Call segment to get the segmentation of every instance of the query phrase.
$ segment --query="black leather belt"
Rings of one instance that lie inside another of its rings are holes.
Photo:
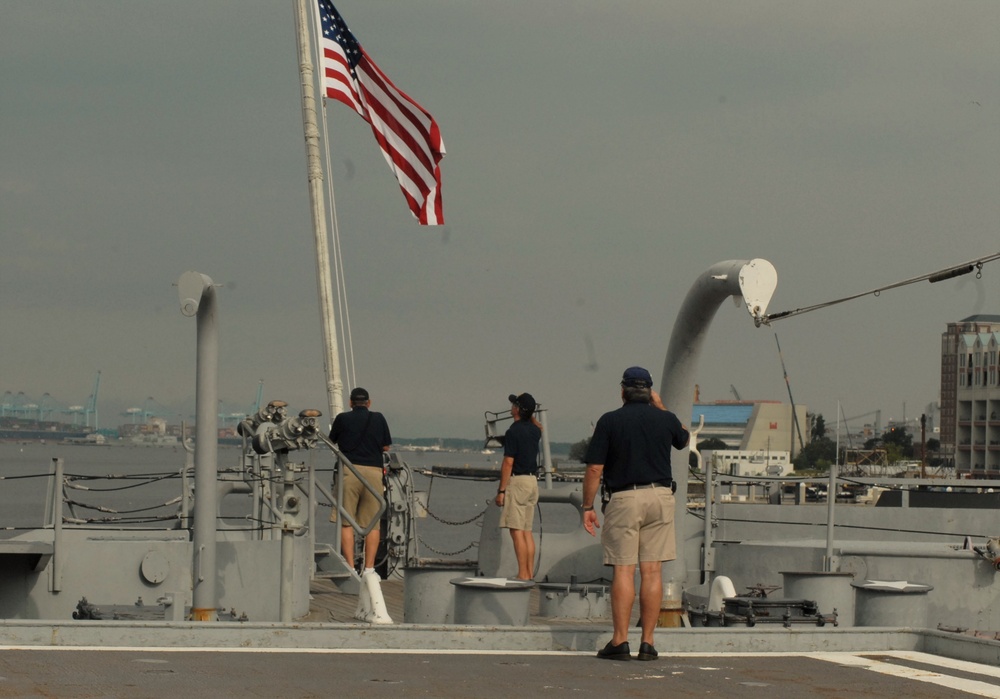
[[[669,484],[660,482],[641,484],[633,484],[611,488],[609,486],[608,491],[612,494],[623,491],[643,489],[657,487],[671,488],[672,492],[675,492],[676,485],[672,480]]]

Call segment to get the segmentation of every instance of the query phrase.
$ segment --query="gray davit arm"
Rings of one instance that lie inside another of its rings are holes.
[[[689,290],[678,313],[671,336],[663,369],[660,394],[665,406],[676,413],[683,423],[689,424],[698,361],[709,326],[720,305],[729,297],[742,298],[746,308],[757,324],[764,316],[777,284],[777,275],[772,263],[762,259],[721,261],[700,275]],[[686,580],[688,567],[685,560],[685,543],[698,529],[696,524],[687,522],[687,470],[688,448],[675,454],[674,477],[677,483],[676,506],[677,561],[668,562],[663,579]]]
[[[713,317],[724,300],[729,297],[742,297],[746,308],[755,321],[763,317],[777,284],[777,275],[772,263],[762,259],[718,262],[699,276],[690,289],[678,313],[671,336],[665,361],[660,392],[666,406],[673,408],[688,405],[694,390],[695,372],[703,343]],[[681,420],[686,420],[689,416],[681,409]]]

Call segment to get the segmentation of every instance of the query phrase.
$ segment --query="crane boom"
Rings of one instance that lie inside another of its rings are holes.
[[[794,431],[798,437],[800,452],[804,449],[804,445],[801,428],[798,421],[795,403],[791,392],[790,383],[780,347],[777,334],[774,334],[778,351],[779,357],[790,401],[793,419]]]
[[[87,406],[85,413],[85,415],[93,414],[94,418],[94,430],[98,430],[98,421],[97,402],[101,376],[101,372],[99,369],[96,374],[94,388]],[[85,424],[89,425],[89,419],[85,419]]]
[[[262,394],[264,386],[264,380],[260,379],[257,389],[254,407],[254,412],[259,412],[262,406]]]

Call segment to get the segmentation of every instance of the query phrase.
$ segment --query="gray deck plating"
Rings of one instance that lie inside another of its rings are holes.
[[[401,693],[444,697],[533,695],[543,691],[550,696],[619,694],[625,690],[634,697],[715,695],[756,697],[873,696],[945,697],[1000,696],[1000,641],[934,630],[899,628],[777,627],[658,629],[655,642],[662,655],[657,662],[612,662],[596,660],[592,654],[610,638],[609,620],[546,620],[534,615],[526,627],[398,624],[373,625],[350,622],[356,600],[323,581],[315,581],[311,615],[298,623],[122,621],[71,621],[0,620],[0,696],[37,697],[172,697],[184,692],[194,696],[327,696],[332,692],[349,696],[397,696]],[[402,621],[402,584],[389,580],[382,585],[391,616]]]
[[[824,696],[904,696],[922,699],[979,696],[1000,697],[1000,673],[997,668],[947,661],[918,653],[828,654],[765,656],[722,654],[700,655],[665,653],[655,662],[609,662],[578,653],[447,653],[430,651],[381,653],[354,650],[273,652],[246,649],[227,652],[211,649],[48,649],[0,649],[0,695],[28,698],[57,696],[67,699],[90,697],[151,697],[200,696],[228,697],[423,696],[445,697],[574,696],[617,696],[646,697],[715,695],[773,699]]]

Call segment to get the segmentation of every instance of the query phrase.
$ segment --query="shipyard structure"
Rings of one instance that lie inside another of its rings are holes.
[[[942,335],[941,354],[940,426],[941,452],[953,455],[956,477],[978,478],[1000,478],[1000,367],[997,362],[1000,351],[1000,315],[975,315],[950,324]]]

